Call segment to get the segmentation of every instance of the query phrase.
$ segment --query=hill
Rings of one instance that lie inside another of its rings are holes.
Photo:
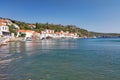
[[[63,31],[68,31],[72,33],[76,33],[81,37],[91,37],[95,36],[100,37],[117,37],[115,36],[119,37],[120,35],[120,34],[114,33],[105,33],[91,32],[87,30],[81,28],[75,25],[69,25],[55,24],[51,24],[47,22],[48,23],[37,23],[39,22],[33,23],[28,23],[20,21],[10,19],[6,18],[0,18],[1,19],[9,20],[14,24],[18,25],[20,29],[22,29],[29,30],[27,29],[32,30],[33,30],[37,32],[41,32],[42,30],[49,29],[55,30],[55,32],[58,32],[62,30]],[[12,24],[11,26],[9,26],[12,32],[16,33],[17,31],[18,30],[14,28]]]

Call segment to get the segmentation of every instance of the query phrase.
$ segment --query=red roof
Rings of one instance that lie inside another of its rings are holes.
[[[32,30],[18,30],[18,32],[35,32]]]
[[[0,26],[7,26],[4,24],[0,23]]]
[[[1,19],[0,18],[0,23],[6,23],[8,21]]]

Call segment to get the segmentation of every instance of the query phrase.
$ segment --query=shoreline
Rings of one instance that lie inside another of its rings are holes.
[[[6,45],[10,42],[23,41],[23,38],[21,37],[0,37],[0,46],[2,46]],[[51,38],[54,39],[81,39],[79,38]],[[41,39],[39,40],[43,40],[45,39]],[[46,37],[45,41],[47,39]],[[25,41],[27,41],[26,39]],[[81,36],[81,38],[82,38],[82,37]],[[33,38],[33,40],[34,40],[34,39]],[[36,38],[36,40],[37,40],[37,39]],[[49,40],[49,39],[48,38],[48,40]],[[29,40],[28,39],[28,41],[29,41]],[[31,40],[30,39],[30,41],[31,41]]]
[[[13,38],[9,37],[1,37],[0,40],[0,46],[3,46],[8,44],[8,42],[13,42],[21,40],[19,39],[21,38],[11,37]]]

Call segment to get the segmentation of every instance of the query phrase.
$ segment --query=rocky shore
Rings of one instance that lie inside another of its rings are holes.
[[[13,37],[1,37],[0,40],[0,46],[5,45],[7,45],[8,42],[17,41],[19,41],[19,38]]]

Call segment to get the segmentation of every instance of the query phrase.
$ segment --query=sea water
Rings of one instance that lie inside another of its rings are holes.
[[[46,40],[36,41],[16,42],[10,42],[8,45],[0,47],[0,80],[120,80],[120,39],[118,38],[107,38],[105,39],[80,39],[60,40]]]

